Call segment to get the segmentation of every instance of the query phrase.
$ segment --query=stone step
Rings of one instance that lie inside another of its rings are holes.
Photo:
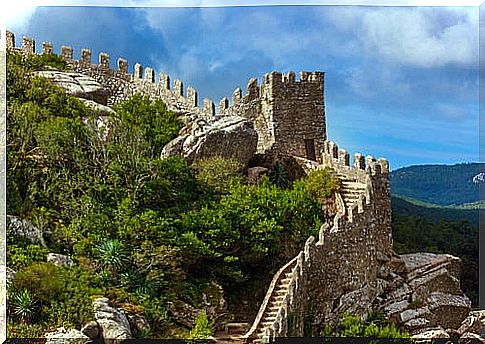
[[[345,199],[350,199],[355,200],[359,199],[360,195],[360,194],[356,195],[342,195],[342,198]]]
[[[363,183],[348,181],[345,180],[341,181],[342,186],[347,186],[359,188],[364,188],[365,190],[366,185]]]
[[[282,301],[271,298],[267,306],[267,309],[271,310],[277,308],[281,307]]]
[[[364,190],[348,189],[341,189],[340,192],[341,195],[346,194],[362,194],[366,191]]]
[[[266,321],[261,324],[263,324],[263,328],[265,328],[273,324],[275,322],[273,321]]]
[[[276,317],[278,313],[277,309],[276,311],[272,311],[267,313],[269,316],[273,316]]]
[[[275,312],[275,311],[277,312],[281,306],[281,304],[277,305],[276,305],[268,307],[268,311],[271,312]]]
[[[245,323],[241,322],[242,323],[229,323],[225,324],[224,328],[224,332],[230,334],[243,334],[249,331],[250,327],[251,327],[249,323]]]

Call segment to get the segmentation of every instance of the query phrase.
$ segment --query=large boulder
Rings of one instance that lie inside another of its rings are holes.
[[[90,321],[81,328],[81,332],[90,338],[94,340],[94,339],[98,339],[100,335],[100,329],[98,323],[95,321]]]
[[[39,71],[36,75],[50,79],[57,85],[65,89],[68,94],[78,97],[94,101],[100,104],[106,105],[109,95],[109,91],[105,88],[93,78],[83,74],[70,72],[50,71]]]
[[[91,339],[80,331],[76,329],[66,329],[62,327],[55,330],[57,331],[47,333],[44,335],[46,339],[46,344],[85,344],[91,342]]]
[[[15,216],[9,215],[7,217],[7,226],[10,231],[15,235],[22,237],[30,241],[35,244],[39,244],[45,246],[42,230],[34,225],[29,221],[25,219],[21,219]]]
[[[232,158],[238,161],[245,167],[256,151],[258,136],[253,124],[245,118],[238,116],[217,116],[210,119],[197,119],[189,124],[182,130],[181,135],[170,142],[163,149],[161,155],[162,159],[174,155],[180,155],[189,163],[196,163],[202,159],[215,156],[221,156],[225,158]]]
[[[80,98],[80,100],[83,104],[99,113],[100,116],[112,116],[116,115],[116,112],[111,107],[97,103],[97,102],[91,100]]]
[[[54,253],[48,253],[47,258],[47,262],[50,262],[59,267],[72,266],[74,265],[74,263],[70,257],[65,255]]]
[[[168,309],[170,314],[172,318],[175,322],[188,328],[194,328],[195,324],[197,318],[200,313],[200,310],[196,308],[191,305],[180,300],[176,300],[168,303]]]
[[[387,287],[378,300],[378,308],[384,312],[388,318],[396,322],[413,334],[427,336],[436,334],[435,329],[446,329],[454,330],[458,329],[471,310],[471,303],[467,296],[463,293],[460,287],[461,262],[459,258],[446,254],[416,253],[393,257],[389,264],[390,270],[387,277]]]
[[[100,330],[100,337],[107,339],[119,339],[119,340],[132,338],[132,335],[128,318],[122,309],[117,309],[109,305],[109,301],[108,298],[98,298],[93,301],[93,306],[95,314],[95,318]]]
[[[479,310],[477,311],[471,311],[467,317],[462,323],[456,332],[458,336],[462,339],[462,343],[480,342],[485,343],[485,310]]]

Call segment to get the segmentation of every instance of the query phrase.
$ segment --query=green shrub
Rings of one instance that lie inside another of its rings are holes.
[[[38,324],[30,324],[15,322],[11,321],[14,319],[10,319],[7,323],[7,338],[40,338],[45,334],[45,329],[42,325]]]
[[[109,269],[113,271],[120,271],[124,267],[125,267],[128,261],[129,254],[122,243],[117,240],[107,240],[96,247],[95,251],[96,251],[99,263],[100,263],[101,267]]]
[[[14,294],[10,299],[10,307],[14,315],[19,318],[22,323],[27,323],[34,318],[37,312],[37,302],[32,294],[28,289],[22,289],[14,293]]]
[[[7,265],[14,270],[18,270],[28,266],[35,262],[45,261],[47,255],[50,251],[49,248],[38,244],[33,244],[28,240],[12,234],[12,232],[7,228]]]
[[[196,319],[196,322],[194,327],[191,331],[189,337],[189,339],[206,339],[211,336],[212,336],[214,332],[214,328],[212,323],[210,322],[209,321],[206,313],[203,309],[199,314]]]
[[[14,293],[23,290],[27,290],[38,302],[39,307],[37,320],[39,324],[49,327],[68,326],[80,327],[85,323],[93,319],[92,297],[96,295],[101,295],[101,291],[97,286],[100,280],[94,272],[77,266],[62,268],[56,267],[53,263],[43,263],[35,263],[30,266],[23,269],[16,274],[12,289]]]
[[[142,134],[144,138],[150,145],[152,149],[152,153],[151,157],[157,157],[160,153],[162,149],[166,144],[177,136],[179,131],[182,127],[182,123],[173,112],[167,110],[166,105],[160,100],[156,100],[152,101],[148,96],[144,96],[136,94],[128,99],[114,106],[114,109],[121,120],[129,126],[135,126],[141,129]]]
[[[198,180],[214,189],[218,193],[227,193],[231,184],[237,181],[241,180],[241,170],[242,166],[241,163],[234,159],[221,157],[222,156],[215,156],[200,160],[193,165]]]
[[[335,327],[327,325],[320,334],[321,336],[352,337],[381,338],[409,338],[409,334],[407,332],[399,330],[394,323],[387,322],[383,321],[381,317],[373,313],[369,314],[366,321],[363,321],[360,317],[345,313],[339,324]]]
[[[270,172],[269,174],[269,178],[272,183],[278,187],[283,188],[285,188],[289,186],[288,174],[285,169],[283,165],[279,164],[276,164]]]
[[[333,196],[334,193],[339,190],[340,186],[340,182],[334,170],[330,168],[326,167],[318,170],[312,170],[306,178],[302,179],[303,184],[306,191],[310,194],[312,198],[323,204],[326,200]]]

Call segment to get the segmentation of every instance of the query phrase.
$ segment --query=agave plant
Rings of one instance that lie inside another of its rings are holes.
[[[273,168],[274,169],[270,172],[269,177],[272,183],[281,188],[285,188],[288,187],[288,177],[287,172],[286,172],[284,167],[280,164],[276,164]]]
[[[123,244],[117,240],[107,240],[98,246],[95,251],[96,251],[99,261],[100,265],[105,268],[115,271],[121,270],[128,261],[128,253]]]
[[[15,293],[11,301],[11,306],[14,314],[19,317],[22,322],[27,322],[32,319],[35,315],[37,311],[37,303],[32,293],[28,290],[24,289]]]

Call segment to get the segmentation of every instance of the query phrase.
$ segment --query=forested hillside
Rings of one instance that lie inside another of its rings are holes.
[[[462,288],[472,301],[474,305],[478,305],[478,236],[480,204],[478,200],[480,183],[484,182],[479,170],[479,164],[471,163],[469,164],[412,166],[396,170],[391,173],[391,186],[393,217],[393,231],[394,247],[398,253],[424,252],[443,253],[448,253],[461,258],[463,262]],[[465,203],[477,202],[472,204]]]
[[[479,187],[481,183],[485,182],[478,163],[465,163],[467,164],[445,165],[419,165],[401,168],[391,173],[391,188],[393,196],[400,195],[405,196],[426,202],[442,205],[448,205],[470,203],[479,201]]]

